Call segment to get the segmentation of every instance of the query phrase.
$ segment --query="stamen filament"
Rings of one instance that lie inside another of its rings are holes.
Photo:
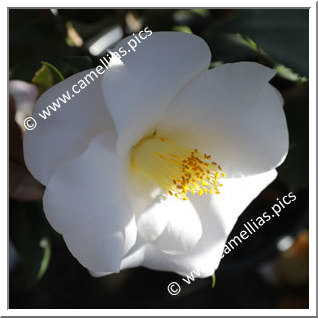
[[[206,194],[220,193],[218,186],[224,186],[218,181],[221,177],[225,178],[225,174],[219,164],[211,160],[211,155],[202,153],[197,149],[190,149],[171,142],[165,138],[153,135],[144,139],[132,148],[131,157],[131,163],[134,170],[143,175],[157,184],[170,195],[184,200],[188,200],[187,193],[197,194],[199,196]]]

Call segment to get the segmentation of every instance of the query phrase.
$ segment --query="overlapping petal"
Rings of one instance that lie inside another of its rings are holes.
[[[135,243],[136,235],[136,223],[127,198],[124,163],[115,156],[115,133],[104,132],[100,134],[92,141],[87,149],[80,156],[71,159],[59,166],[50,179],[44,197],[44,211],[50,223],[55,230],[62,234],[69,249],[82,265],[93,271],[108,271],[115,272],[119,270],[121,259]]]
[[[203,73],[196,79],[187,85],[162,115],[158,129],[166,137],[177,141],[192,148],[198,148],[203,152],[210,154],[222,167],[228,176],[234,177],[251,175],[271,170],[280,164],[284,159],[288,150],[288,133],[286,121],[283,109],[283,100],[278,91],[266,82],[274,75],[274,71],[257,63],[247,62],[241,62],[221,66]]]
[[[177,254],[186,252],[193,249],[201,237],[202,233],[202,228],[201,221],[195,209],[190,201],[181,201],[178,199],[170,196],[164,200],[155,202],[145,211],[141,215],[138,220],[138,232],[145,241],[151,242],[157,246],[160,249],[170,254]]]
[[[35,129],[31,131],[26,131],[24,138],[24,155],[27,166],[35,178],[39,180],[42,184],[47,184],[49,177],[59,165],[66,160],[81,153],[87,146],[93,137],[104,130],[109,130],[113,129],[113,122],[105,107],[102,95],[101,82],[100,78],[96,79],[77,95],[70,99],[66,104],[60,102],[61,107],[54,111],[50,109],[52,115],[45,120],[37,115],[43,111],[67,91],[72,95],[71,87],[91,71],[87,70],[76,74],[57,84],[43,94],[38,100],[33,110],[33,116],[37,121],[37,125]]]
[[[211,55],[208,45],[200,38],[189,34],[174,32],[155,32],[137,46],[136,52],[131,52],[121,59],[124,65],[114,66],[108,70],[103,78],[103,91],[107,107],[114,121],[118,135],[118,154],[123,155],[146,134],[155,129],[157,118],[187,82],[209,66]],[[118,51],[120,47],[126,47],[131,36],[121,41],[114,49]]]
[[[147,242],[139,238],[136,244],[123,260],[121,265],[121,269],[139,266],[144,266],[155,270],[170,271],[176,272],[184,276],[188,275],[193,270],[199,271],[202,277],[206,277],[212,275],[219,264],[227,237],[231,231],[238,217],[255,197],[270,183],[274,180],[277,174],[276,169],[271,171],[253,176],[244,178],[236,178],[224,180],[224,186],[220,195],[216,196],[208,196],[194,197],[191,200],[201,220],[202,228],[202,236],[194,249],[186,253],[177,255],[172,255],[164,252],[155,245]],[[182,209],[182,201],[180,201],[180,209]]]

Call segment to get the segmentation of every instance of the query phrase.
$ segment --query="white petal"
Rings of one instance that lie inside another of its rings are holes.
[[[145,241],[152,242],[160,249],[165,252],[172,254],[184,253],[194,248],[202,234],[202,229],[201,222],[197,214],[190,201],[183,201],[169,196],[164,200],[156,202],[139,217],[137,224],[138,228],[138,232]]]
[[[36,86],[20,80],[13,80],[9,82],[9,93],[12,94],[14,98],[16,111],[15,118],[16,121],[23,130],[24,130],[23,122],[26,117],[31,116],[33,107],[34,107],[38,94],[38,90]]]
[[[162,233],[167,225],[169,221],[169,211],[164,208],[167,203],[163,200],[157,199],[159,201],[152,204],[147,210],[142,213],[137,218],[137,224],[138,234],[146,241],[150,242],[154,242]]]
[[[160,122],[159,131],[164,136],[211,155],[213,159],[219,163],[228,176],[234,177],[251,175],[271,170],[280,164],[284,159],[288,150],[288,133],[286,121],[282,105],[283,101],[279,92],[266,82],[273,76],[274,71],[257,63],[243,62],[224,65],[203,73],[200,77],[190,83],[166,110]]]
[[[125,154],[128,149],[140,140],[143,136],[156,128],[157,117],[166,107],[186,83],[203,70],[208,68],[211,56],[208,46],[201,38],[189,34],[174,32],[155,32],[137,46],[136,52],[131,52],[122,58],[124,65],[114,66],[107,71],[103,79],[103,88],[106,104],[113,119],[119,136],[117,149],[119,154]],[[118,52],[120,47],[128,48],[127,43],[132,36],[124,39],[114,48]]]
[[[61,165],[52,176],[47,186],[43,201],[45,214],[53,228],[64,236],[67,245],[71,252],[79,261],[82,265],[92,271],[105,271],[113,272],[119,270],[121,258],[135,243],[137,230],[134,218],[127,199],[127,195],[124,163],[115,156],[115,133],[106,132],[97,136],[80,156],[69,160]]]
[[[26,131],[24,138],[24,153],[26,164],[34,177],[44,184],[47,184],[49,177],[59,165],[66,160],[81,153],[85,149],[92,138],[103,130],[108,130],[113,129],[113,123],[105,107],[101,89],[100,78],[96,79],[77,95],[66,103],[60,102],[61,108],[55,112],[51,110],[51,116],[44,120],[37,114],[50,105],[59,97],[68,90],[72,95],[72,86],[84,77],[91,70],[87,70],[76,74],[57,84],[47,91],[40,97],[35,106],[33,112],[33,116],[37,121],[37,125],[35,129],[31,131]]]
[[[114,273],[112,272],[103,272],[89,271],[89,272],[92,276],[97,278],[105,276],[112,274]]]
[[[197,197],[191,201],[200,217],[202,226],[202,236],[194,249],[187,253],[176,255],[169,255],[163,252],[154,245],[138,239],[136,244],[126,256],[121,265],[121,269],[139,266],[144,266],[155,270],[170,271],[178,273],[184,276],[188,275],[194,270],[200,272],[200,277],[207,277],[212,275],[219,264],[227,237],[231,231],[238,217],[255,197],[270,183],[274,180],[277,174],[276,169],[268,172],[250,177],[224,180],[224,186],[220,195],[216,196],[205,196]]]

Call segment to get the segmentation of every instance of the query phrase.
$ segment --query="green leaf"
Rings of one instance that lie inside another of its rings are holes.
[[[189,26],[181,25],[183,26],[175,26],[173,27],[173,31],[181,32],[185,33],[189,33],[192,34],[192,32]]]
[[[238,61],[254,59],[259,53],[256,44],[251,39],[244,37],[240,34],[222,33],[216,32],[212,29],[207,29],[202,35],[209,45],[211,49],[213,58],[212,59],[214,62],[217,61],[225,63],[237,62]]]
[[[32,82],[36,85],[39,90],[39,94],[41,95],[42,94],[48,89],[57,83],[63,80],[64,80],[64,78],[62,74],[56,67],[51,64],[47,62],[45,62],[41,61],[42,66],[35,74],[32,80]]]
[[[211,287],[214,288],[216,283],[216,277],[215,272],[212,277],[212,282]]]
[[[56,79],[57,82],[64,80],[64,78],[62,74],[56,67],[51,64],[47,62],[41,61],[41,63],[42,65],[47,67],[52,73],[52,74]]]
[[[43,237],[39,244],[41,248],[43,248],[44,249],[42,261],[41,262],[39,271],[37,275],[37,280],[40,280],[44,275],[46,271],[50,261],[51,255],[51,245],[49,240],[47,237]]]
[[[309,80],[305,77],[301,76],[295,72],[288,68],[283,65],[279,64],[280,65],[276,65],[275,68],[277,72],[278,75],[283,78],[293,82],[305,82]]]

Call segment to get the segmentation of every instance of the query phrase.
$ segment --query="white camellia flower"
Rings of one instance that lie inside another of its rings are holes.
[[[238,217],[248,205],[277,175],[275,168],[283,162],[288,150],[288,133],[281,94],[267,82],[276,74],[273,70],[253,62],[245,62],[226,64],[209,70],[211,55],[208,45],[198,36],[175,32],[156,32],[139,44],[136,53],[129,53],[93,83],[46,120],[39,121],[35,130],[26,132],[24,142],[25,160],[32,174],[45,185],[44,210],[52,227],[62,235],[71,253],[94,275],[98,276],[137,266],[187,275],[195,269],[203,278],[212,275],[219,264],[226,240]],[[89,73],[85,71],[74,75],[53,87],[39,98],[34,110],[35,115]],[[114,50],[126,45],[127,38],[122,40]]]

